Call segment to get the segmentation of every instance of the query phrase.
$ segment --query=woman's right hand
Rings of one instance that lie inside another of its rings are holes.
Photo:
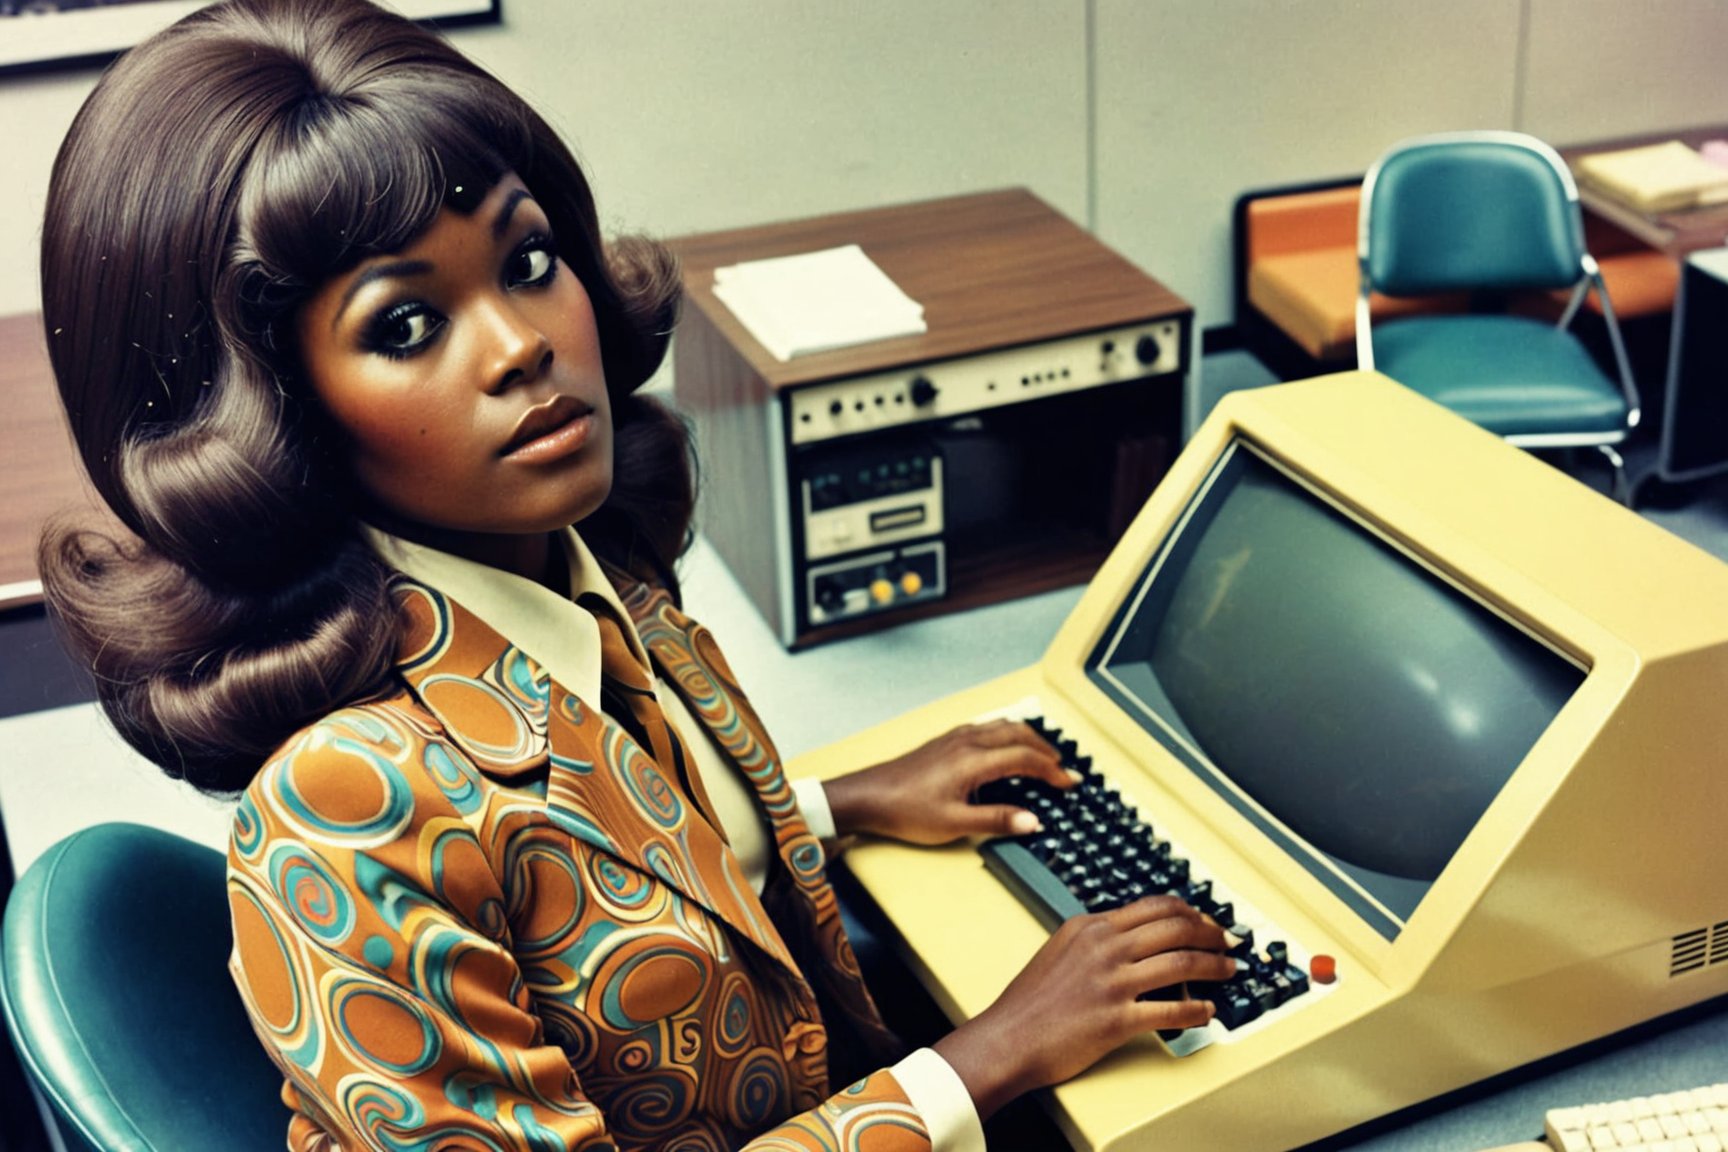
[[[1190,999],[1139,1000],[1141,993],[1193,981],[1222,981],[1236,974],[1236,961],[1224,953],[1229,943],[1223,930],[1174,896],[1156,896],[1106,912],[1078,917],[1062,925],[989,1008],[933,1045],[967,1086],[981,1119],[1027,1091],[1055,1084],[1074,1076],[1134,1036],[1154,1030],[1204,1025],[1215,1012],[1212,1003]]]

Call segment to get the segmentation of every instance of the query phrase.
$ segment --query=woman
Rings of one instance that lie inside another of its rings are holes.
[[[1148,901],[1064,927],[985,1014],[899,1062],[840,927],[819,837],[869,832],[923,843],[1028,827],[1029,813],[966,803],[978,783],[1015,773],[1062,781],[1050,752],[1018,724],[964,728],[893,762],[793,795],[767,737],[707,631],[678,611],[674,564],[689,536],[694,486],[683,424],[635,391],[662,358],[678,291],[669,257],[642,240],[602,245],[585,177],[555,133],[517,98],[431,34],[358,0],[236,0],[202,10],[122,58],[81,110],[56,163],[44,236],[44,310],[54,368],[85,466],[125,533],[51,528],[40,557],[48,598],[98,676],[105,708],[124,736],[171,773],[213,793],[240,794],[229,860],[235,977],[262,1042],[284,1073],[290,1148],[924,1148],[976,1141],[979,1120],[1019,1093],[1070,1077],[1135,1033],[1207,1020],[1206,1002],[1136,1000],[1145,990],[1233,972],[1220,930],[1173,900]]]

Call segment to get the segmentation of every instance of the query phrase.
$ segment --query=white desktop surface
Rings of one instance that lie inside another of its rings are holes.
[[[994,676],[1035,663],[1080,595],[1077,587],[902,626],[790,655],[782,648],[717,555],[700,539],[682,564],[686,610],[711,628],[785,756],[792,757]],[[1696,1008],[1683,1019],[1644,1026],[1634,1038],[1606,1041],[1483,1088],[1479,1087],[1392,1120],[1384,1131],[1325,1141],[1319,1147],[1356,1152],[1470,1152],[1540,1135],[1544,1109],[1728,1081],[1728,1004]],[[115,819],[152,824],[217,848],[226,847],[229,807],[168,779],[124,745],[90,704],[0,720],[0,804],[16,873],[60,838],[83,827]]]

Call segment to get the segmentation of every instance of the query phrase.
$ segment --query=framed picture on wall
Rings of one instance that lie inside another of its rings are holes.
[[[207,5],[212,0],[0,0],[0,78],[11,74],[104,64],[121,52],[188,13]],[[387,5],[411,17],[443,27],[499,21],[501,0],[382,0]]]

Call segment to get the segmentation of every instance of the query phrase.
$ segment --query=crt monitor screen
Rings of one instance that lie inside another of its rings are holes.
[[[1090,656],[1088,675],[1122,708],[1380,933],[1393,939],[1498,791],[1582,681],[1585,669],[1333,504],[1244,440],[1229,446]]]

